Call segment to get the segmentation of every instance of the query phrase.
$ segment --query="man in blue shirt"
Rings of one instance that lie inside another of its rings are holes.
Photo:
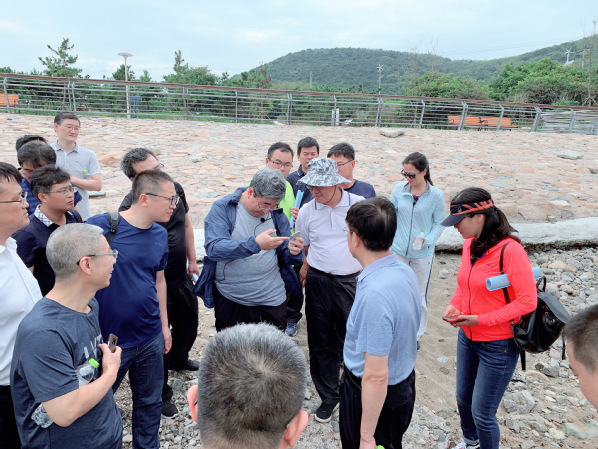
[[[389,252],[396,230],[396,212],[391,202],[381,196],[364,200],[351,206],[346,216],[348,245],[351,253],[362,265],[363,271],[358,275],[356,296],[347,321],[343,358],[345,366],[340,392],[340,415],[339,422],[343,449],[374,448],[378,446],[402,448],[402,436],[409,426],[414,408],[415,394],[415,375],[414,370],[417,351],[417,334],[421,312],[418,282],[412,270]]]
[[[298,183],[298,180],[304,177],[307,173],[308,165],[311,160],[319,157],[319,153],[320,147],[317,141],[312,137],[305,137],[298,142],[297,147],[297,157],[300,163],[300,167],[296,171],[289,174],[286,179],[292,186],[295,197],[296,198],[299,191],[303,192],[303,197],[301,201],[300,207],[313,199],[311,193],[305,184]],[[293,213],[295,217],[299,210],[294,210]]]
[[[171,345],[171,336],[168,324],[166,284],[164,272],[169,254],[167,230],[155,222],[168,222],[179,201],[172,178],[160,170],[147,170],[140,173],[134,178],[132,186],[132,203],[130,209],[120,212],[120,218],[116,231],[113,235],[112,246],[119,254],[119,262],[115,267],[110,285],[96,294],[100,307],[99,317],[102,334],[106,341],[110,332],[117,335],[122,349],[121,365],[113,390],[117,389],[128,371],[133,399],[132,429],[133,437],[133,448],[157,449],[160,444],[158,435],[162,405],[163,369],[163,354],[169,352]],[[89,218],[88,223],[102,227],[105,236],[111,233],[111,223],[107,213]]]
[[[333,146],[328,152],[327,157],[333,159],[337,164],[340,175],[350,181],[339,185],[347,192],[367,198],[375,197],[376,195],[375,191],[372,185],[368,183],[354,179],[353,176],[353,172],[356,164],[354,147],[347,143],[343,142]]]

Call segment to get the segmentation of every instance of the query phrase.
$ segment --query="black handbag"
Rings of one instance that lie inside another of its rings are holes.
[[[540,353],[548,350],[551,346],[562,334],[562,329],[571,317],[555,295],[545,291],[546,285],[546,278],[542,277],[536,282],[538,302],[537,300],[537,309],[522,317],[519,323],[513,323],[513,334],[515,342],[521,351],[521,362],[522,370],[526,370],[525,356],[525,352],[536,353]],[[508,243],[502,246],[499,266],[500,274],[504,274],[503,267],[503,257],[505,248]],[[510,298],[507,288],[503,288],[506,303],[510,304]],[[562,337],[562,359],[565,360],[565,344],[564,337]]]

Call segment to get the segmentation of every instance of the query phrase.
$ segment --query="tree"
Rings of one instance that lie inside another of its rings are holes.
[[[43,72],[45,76],[62,77],[80,77],[81,69],[70,66],[77,62],[78,56],[69,54],[69,51],[74,48],[74,44],[69,46],[69,39],[64,37],[62,42],[58,49],[54,49],[49,45],[47,45],[48,49],[55,55],[43,58],[41,57],[37,57],[46,68]]]
[[[482,86],[475,80],[471,78],[461,78],[454,75],[441,73],[436,71],[428,71],[421,76],[413,79],[407,86],[406,91],[407,95],[443,98],[451,98],[472,99],[485,100],[489,99],[489,93],[488,88]]]
[[[119,66],[119,68],[112,74],[112,78],[115,80],[120,80],[125,81],[125,67],[124,63]],[[131,66],[129,64],[128,67],[128,81],[135,80],[135,75],[133,70],[131,70]]]
[[[259,69],[253,69],[247,72],[243,72],[239,75],[225,80],[222,84],[228,86],[266,89],[271,88],[272,79],[269,74],[269,65],[262,63]]]
[[[182,52],[180,50],[175,52],[175,62],[173,68],[175,73],[163,76],[166,83],[187,84],[208,85],[212,85],[216,84],[218,77],[210,71],[208,66],[191,67],[187,64],[183,64],[184,60],[182,56]]]
[[[152,79],[148,71],[144,69],[143,73],[144,74],[140,76],[139,81],[144,82],[152,82]]]

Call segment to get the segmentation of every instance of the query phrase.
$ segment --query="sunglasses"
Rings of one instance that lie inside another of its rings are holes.
[[[421,173],[421,171],[417,173],[413,174],[407,173],[403,170],[402,169],[401,174],[403,177],[411,179],[415,179],[417,175]]]

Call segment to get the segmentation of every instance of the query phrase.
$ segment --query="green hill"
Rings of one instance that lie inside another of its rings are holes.
[[[453,60],[436,55],[376,49],[350,48],[310,49],[288,54],[269,63],[270,74],[275,87],[309,89],[310,71],[313,75],[313,87],[322,86],[347,89],[352,87],[356,90],[374,94],[378,89],[378,65],[382,64],[382,94],[401,94],[406,83],[414,76],[419,76],[429,69],[462,77],[470,77],[484,84],[490,83],[500,72],[504,64],[511,62],[529,62],[548,57],[564,63],[566,61],[565,50],[571,48],[574,52],[570,58],[575,60],[574,65],[581,65],[581,57],[578,51],[586,47],[586,38],[575,41],[544,48],[513,57],[488,60]]]

